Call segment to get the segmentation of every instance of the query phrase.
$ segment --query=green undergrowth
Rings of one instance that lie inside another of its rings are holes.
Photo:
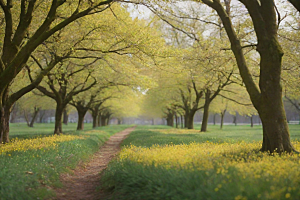
[[[93,130],[81,131],[68,131],[66,134],[73,135],[75,139],[70,141],[60,142],[54,147],[34,149],[26,150],[27,149],[22,149],[4,153],[0,155],[0,199],[10,200],[39,199],[45,199],[55,195],[52,188],[59,187],[63,187],[58,177],[62,173],[69,172],[77,166],[79,162],[83,163],[87,161],[111,135],[122,130],[130,126],[113,126],[101,127]],[[38,136],[36,135],[33,140],[28,131],[28,138],[39,143],[39,138],[44,137],[46,135]],[[44,133],[48,131],[43,130],[43,126],[40,126],[36,132]],[[47,124],[44,129],[48,129]]]
[[[210,132],[204,133],[178,130],[161,127],[139,127],[126,138],[122,145],[122,150],[118,158],[111,162],[103,174],[101,181],[102,188],[110,194],[107,199],[119,199],[133,200],[137,199],[150,200],[180,200],[201,199],[205,200],[212,199],[236,200],[265,199],[299,199],[300,193],[300,155],[278,155],[270,156],[266,153],[262,153],[258,151],[261,145],[258,135],[261,131],[259,127],[253,129],[245,127],[226,126],[224,130],[214,130],[214,126],[209,126]],[[293,144],[299,151],[300,126],[290,126]]]

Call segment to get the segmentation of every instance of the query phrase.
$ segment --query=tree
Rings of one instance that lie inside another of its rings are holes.
[[[90,14],[102,12],[114,1],[110,0],[105,1],[97,0],[92,2],[83,1],[79,0],[75,1],[66,1],[62,0],[42,1],[34,0],[28,1],[24,0],[18,1],[9,0],[5,2],[0,0],[0,6],[5,22],[0,25],[3,33],[1,47],[0,78],[0,143],[4,143],[9,142],[9,117],[12,106],[20,97],[32,90],[40,83],[45,75],[55,66],[49,65],[41,70],[33,80],[33,82],[19,89],[18,91],[11,93],[10,87],[17,75],[27,66],[26,64],[33,52],[42,44],[55,33],[78,19]],[[59,62],[61,58],[56,58],[54,62]]]
[[[253,104],[257,110],[262,121],[263,127],[263,138],[262,151],[277,152],[292,152],[294,149],[290,141],[289,131],[282,99],[282,90],[280,82],[281,78],[281,72],[283,52],[277,38],[278,34],[277,32],[278,28],[275,5],[274,0],[256,1],[239,0],[245,6],[248,11],[253,24],[255,33],[257,38],[257,50],[260,56],[260,66],[259,85],[257,86],[253,79],[248,67],[243,51],[243,47],[235,31],[230,17],[230,13],[227,13],[222,4],[219,0],[202,0],[202,2],[217,12],[224,26],[226,32],[231,44],[231,50],[233,51],[240,73]]]

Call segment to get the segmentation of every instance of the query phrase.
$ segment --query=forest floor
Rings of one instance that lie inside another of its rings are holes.
[[[87,163],[83,165],[79,166],[71,173],[61,175],[61,181],[64,187],[55,189],[56,194],[57,196],[53,199],[60,200],[96,200],[100,199],[104,194],[99,190],[101,174],[100,174],[107,166],[110,161],[120,150],[120,143],[136,128],[132,127],[124,130],[111,136],[109,140],[102,146],[98,152],[94,154],[91,160]]]

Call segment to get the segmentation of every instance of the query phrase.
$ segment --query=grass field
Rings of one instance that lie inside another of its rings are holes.
[[[129,126],[111,126],[101,127],[93,130],[87,126],[85,131],[74,131],[76,128],[76,124],[70,124],[63,127],[65,134],[58,136],[52,136],[54,124],[35,124],[35,128],[30,128],[23,124],[11,124],[11,135],[12,141],[11,143],[0,146],[0,199],[3,200],[45,199],[54,195],[51,188],[62,186],[59,180],[59,174],[66,172],[74,168],[79,162],[88,160],[93,153],[98,150],[101,145],[113,134],[126,128]]]
[[[257,126],[253,128],[246,126],[226,126],[221,131],[218,126],[209,126],[209,132],[203,133],[193,130],[177,130],[162,126],[140,126],[123,143],[122,151],[117,159],[112,162],[104,173],[102,181],[103,188],[112,194],[111,199],[142,199],[147,200],[162,199],[176,199],[180,200],[187,199],[235,199],[300,199],[300,155],[270,155],[258,151],[261,145],[262,135],[261,127]],[[300,125],[291,125],[290,127],[293,144],[300,151]]]

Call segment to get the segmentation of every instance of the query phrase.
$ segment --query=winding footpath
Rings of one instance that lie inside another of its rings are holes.
[[[101,191],[97,190],[99,186],[101,177],[100,172],[105,169],[110,161],[120,150],[120,143],[136,128],[132,127],[124,130],[111,136],[107,142],[102,146],[98,152],[94,154],[93,158],[83,167],[78,167],[74,170],[74,174],[65,174],[61,176],[61,180],[64,186],[63,188],[59,188],[55,190],[57,196],[53,199],[60,200],[97,200],[101,199]]]

